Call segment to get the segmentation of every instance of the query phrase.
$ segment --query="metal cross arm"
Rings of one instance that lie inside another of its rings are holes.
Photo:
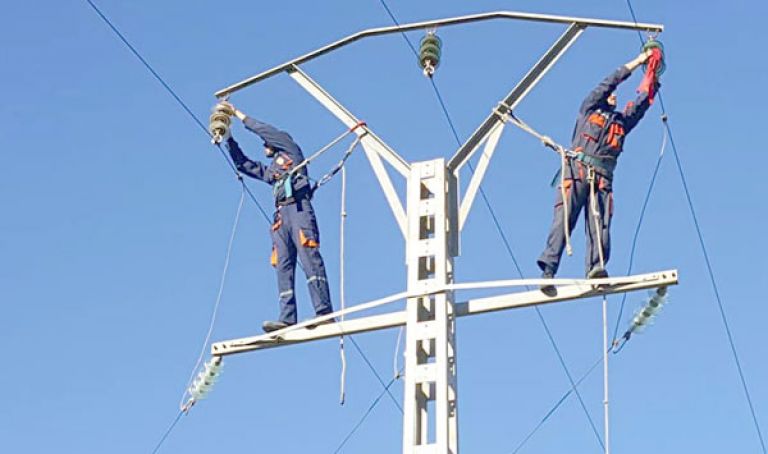
[[[221,98],[261,81],[286,71],[290,71],[294,66],[302,64],[362,39],[371,37],[417,30],[424,30],[436,27],[442,27],[497,19],[518,20],[546,23],[577,24],[582,27],[597,27],[645,31],[658,33],[663,31],[663,26],[658,24],[640,23],[555,15],[505,11],[492,12],[461,16],[392,26],[368,29],[349,35],[332,43],[253,76],[231,85],[216,92],[215,96]]]
[[[472,299],[455,304],[456,317],[460,317],[517,308],[575,300],[595,296],[671,286],[678,284],[678,275],[676,270],[667,270],[654,273],[612,278],[589,280],[578,280],[558,279],[554,282],[565,282],[572,281],[577,283],[557,286],[557,293],[550,297],[537,290]],[[291,345],[347,335],[374,331],[406,325],[407,311],[398,311],[389,313],[350,319],[331,324],[324,324],[314,327],[307,321],[295,330],[291,327],[272,333],[214,343],[211,348],[211,355],[220,356]],[[505,285],[536,285],[551,280],[531,279],[499,282],[485,282],[449,285],[448,289],[462,290],[500,287]],[[387,303],[403,299],[406,295],[398,294],[390,298],[374,301]]]

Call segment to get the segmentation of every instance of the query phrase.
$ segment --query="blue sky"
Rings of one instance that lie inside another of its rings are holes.
[[[0,338],[6,350],[0,380],[0,440],[7,452],[149,453],[177,411],[177,403],[206,332],[240,188],[223,159],[187,115],[116,38],[85,1],[8,3],[0,31],[3,150],[0,154],[0,256]],[[763,2],[738,0],[724,4],[646,0],[634,5],[640,21],[663,23],[669,68],[663,78],[663,94],[677,146],[759,419],[765,424],[768,413],[763,252],[766,215],[762,137],[767,65],[760,27],[768,9]],[[614,452],[761,452],[730,350],[674,160],[668,148],[639,239],[634,268],[639,272],[679,268],[681,284],[670,291],[671,301],[655,325],[611,361],[612,435]],[[207,118],[215,90],[359,30],[392,24],[378,1],[316,2],[103,2],[97,3],[201,119]],[[382,388],[362,359],[348,343],[347,404],[338,406],[338,341],[329,341],[227,358],[223,377],[209,398],[184,416],[160,452],[333,452]],[[524,309],[459,320],[460,445],[463,452],[510,453],[568,388],[568,382],[534,310]],[[428,83],[400,35],[365,40],[303,66],[305,70],[409,161],[451,155],[457,146]],[[461,138],[465,139],[561,32],[561,26],[500,21],[441,29],[444,59],[435,77]],[[550,220],[553,192],[548,184],[558,159],[520,131],[506,128],[484,186],[526,276],[533,277]],[[349,163],[347,298],[352,305],[404,290],[404,245],[363,154],[354,154]],[[560,141],[567,141],[580,100],[603,76],[639,52],[634,32],[588,30],[516,111],[526,121]],[[275,276],[268,264],[270,246],[266,222],[249,202],[238,230],[214,340],[257,334],[262,320],[277,316]],[[633,232],[662,139],[658,102],[628,139],[616,176],[611,271],[616,276],[626,271]],[[231,98],[245,112],[290,131],[307,152],[320,148],[343,130],[341,124],[283,74]],[[402,22],[496,10],[512,10],[630,20],[624,1],[389,1]],[[578,377],[601,355],[601,302],[596,299],[541,308],[570,370]],[[515,278],[516,272],[485,207],[479,200],[467,223],[456,263],[458,282]],[[578,403],[571,397],[520,452],[601,452]],[[385,398],[341,452],[391,453],[400,450],[401,414]],[[315,198],[334,300],[338,300],[339,180],[332,181]],[[355,337],[384,379],[391,378],[396,330]],[[580,387],[588,409],[600,425],[602,382],[596,372]],[[574,236],[575,255],[565,261],[560,275],[579,277],[583,272],[582,224]],[[238,127],[234,133],[253,157],[260,157],[260,141]],[[343,145],[313,164],[315,177],[332,165],[343,151]],[[620,104],[632,97],[640,76],[636,74],[619,90]],[[271,207],[269,187],[249,182],[262,206]],[[298,286],[300,318],[312,313],[305,289]],[[630,294],[622,328],[645,295]],[[615,319],[620,297],[611,297],[611,317]],[[391,389],[400,398],[400,382]]]

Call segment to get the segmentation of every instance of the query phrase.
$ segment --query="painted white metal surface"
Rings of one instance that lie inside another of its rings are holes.
[[[663,32],[663,26],[659,24],[640,23],[623,21],[617,21],[567,16],[506,11],[496,11],[413,23],[401,24],[397,26],[383,27],[364,30],[351,35],[251,77],[222,89],[215,93],[215,97],[225,97],[244,88],[288,70],[293,66],[302,64],[364,38],[415,30],[426,30],[432,28],[450,26],[475,22],[500,19],[530,21],[547,23],[578,24],[583,27],[597,27],[632,30],[637,30],[658,33]]]
[[[472,299],[454,304],[456,317],[460,317],[516,308],[576,300],[608,294],[620,293],[672,286],[678,284],[677,270],[667,270],[654,273],[586,281],[588,280],[555,279],[554,282],[563,283],[557,286],[557,294],[550,298],[538,290],[510,293],[489,297]],[[344,334],[355,334],[397,327],[406,325],[406,311],[396,311],[391,313],[355,318],[346,318],[344,322],[322,325],[312,329],[307,328],[313,321],[304,322],[300,325],[277,332],[281,340],[275,340],[273,335],[266,334],[218,342],[212,345],[211,355],[219,356],[290,345],[335,337]],[[350,307],[343,313],[353,314],[398,301],[407,297],[407,291],[392,296]],[[497,288],[504,285],[519,285],[517,280],[508,281],[492,281],[485,283],[452,284],[457,289]],[[537,285],[545,280],[536,279],[519,281],[529,285]],[[330,315],[338,318],[342,311]],[[417,331],[416,335],[424,338],[423,334]],[[567,282],[579,282],[575,284]]]
[[[497,146],[502,132],[504,128],[504,122],[495,125],[489,133],[485,142],[484,151],[479,160],[466,191],[461,201],[459,216],[459,229],[463,231],[463,228],[475,198]],[[474,148],[470,153],[470,155],[474,153]],[[479,146],[480,142],[476,145]]]
[[[449,232],[449,219],[458,217],[457,207],[449,203],[449,191],[456,191],[456,185],[450,183],[444,158],[431,161],[413,163],[407,189],[408,228],[406,260],[408,268],[408,293],[416,296],[408,298],[406,309],[406,332],[403,437],[403,454],[414,454],[422,452],[447,453],[458,454],[458,420],[455,335],[456,330],[453,291],[440,290],[453,281],[453,258],[449,252],[449,237],[457,232]],[[434,400],[434,407],[428,404]]]

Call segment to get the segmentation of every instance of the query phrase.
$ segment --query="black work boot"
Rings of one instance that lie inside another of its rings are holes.
[[[603,267],[597,266],[593,268],[587,273],[587,278],[589,279],[608,278],[608,273]]]
[[[281,321],[264,321],[262,325],[263,330],[268,333],[282,329],[291,325]]]
[[[545,295],[551,297],[556,296],[557,292],[556,287],[551,284],[542,284],[539,288]],[[541,276],[544,279],[553,279],[555,274],[550,268],[545,268]]]
[[[312,323],[307,325],[307,329],[313,329],[321,325],[336,323],[337,320],[335,318],[332,318],[328,319]],[[319,317],[323,317],[321,316],[326,315],[328,314],[323,314],[321,315],[316,316]]]

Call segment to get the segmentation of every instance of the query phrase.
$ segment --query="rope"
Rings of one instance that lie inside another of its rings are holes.
[[[167,429],[159,441],[156,445],[151,454],[156,454],[174,428],[179,421],[181,417],[184,413],[183,411],[179,411],[179,412],[171,424]]]
[[[226,251],[223,269],[221,275],[219,286],[207,332],[199,354],[179,403],[180,409],[184,411],[188,410],[194,402],[191,397],[190,401],[185,402],[186,398],[189,393],[189,388],[202,361],[213,331],[222,297],[234,241],[244,201],[245,192],[244,189],[241,193],[235,218],[231,231]]]
[[[393,359],[393,371],[394,375],[398,377],[400,376],[400,372],[404,366],[401,367],[399,364],[399,359],[400,347],[404,330],[404,326],[401,326],[398,331],[398,337],[397,335],[396,346],[395,351]]]
[[[339,162],[328,172],[320,178],[314,186],[312,190],[313,192],[323,185],[330,181],[340,170],[342,170],[347,160],[350,156],[354,150],[357,145],[361,142],[363,137],[368,132],[366,132],[356,138],[346,151]]]
[[[334,146],[350,134],[352,134],[357,128],[365,126],[365,122],[360,122],[344,132],[334,139],[328,144],[323,147],[309,157],[304,159],[301,163],[293,168],[289,173],[291,176],[306,166],[318,157]]]
[[[604,295],[602,299],[603,351],[603,375],[604,393],[603,397],[604,413],[604,428],[605,454],[610,454],[610,431],[609,408],[609,353],[611,348],[609,343],[608,330],[608,306],[607,297]]]
[[[573,252],[571,240],[570,215],[569,216],[570,206],[570,198],[565,187],[565,183],[566,179],[565,175],[568,162],[569,151],[561,145],[556,143],[548,136],[541,134],[510,112],[504,114],[500,114],[503,121],[508,122],[539,139],[544,145],[554,150],[560,155],[561,167],[559,172],[560,178],[560,191],[563,202],[563,213],[564,219],[563,228],[566,245],[566,252],[568,256],[572,256]]]
[[[602,320],[603,342],[603,385],[604,391],[603,395],[604,425],[604,448],[605,454],[610,454],[609,396],[609,353],[610,349],[608,339],[608,320],[607,297],[604,295],[602,299]],[[590,167],[588,176],[590,191],[590,209],[595,227],[597,246],[600,264],[601,269],[605,270],[605,260],[602,239],[602,219],[596,196],[596,187],[597,178],[594,168]]]
[[[345,308],[345,276],[344,272],[345,268],[345,224],[347,215],[346,208],[346,169],[342,167],[341,174],[341,197],[340,220],[340,269],[339,273],[340,277],[340,301],[342,312],[340,320],[342,323],[344,319],[343,312]],[[340,405],[343,405],[345,401],[346,361],[346,357],[344,347],[344,336],[343,332],[339,339],[339,344],[341,363],[340,394]]]
[[[664,125],[669,138],[678,171],[695,228],[700,246],[704,257],[709,276],[723,325],[725,329],[732,354],[749,408],[753,422],[763,453],[768,453],[766,446],[755,411],[752,399],[736,348],[732,333],[720,295],[717,283],[695,210],[677,149],[669,122],[665,120]],[[637,23],[636,16],[630,0],[625,0],[634,22]],[[662,94],[660,89],[658,95],[663,115],[667,114]],[[639,40],[643,42],[642,36],[638,30]]]

